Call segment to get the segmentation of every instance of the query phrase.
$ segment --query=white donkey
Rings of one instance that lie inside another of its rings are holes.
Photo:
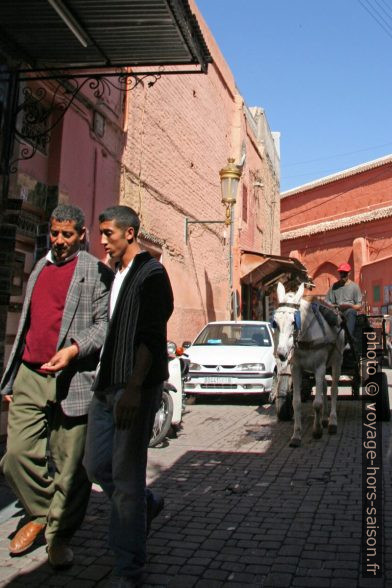
[[[319,439],[322,435],[322,426],[328,426],[328,432],[334,435],[337,431],[337,414],[336,409],[338,386],[340,376],[344,345],[344,332],[340,326],[331,327],[319,312],[314,312],[311,303],[303,300],[304,284],[299,287],[296,293],[286,293],[283,284],[279,282],[277,290],[279,304],[274,316],[275,326],[278,331],[276,354],[283,367],[290,362],[293,386],[294,432],[290,442],[290,447],[298,447],[301,443],[301,397],[302,371],[314,372],[316,384],[316,395],[313,403],[314,413],[313,437]],[[327,416],[328,402],[326,393],[327,387],[325,378],[326,370],[330,365],[332,370],[331,401],[329,420]]]

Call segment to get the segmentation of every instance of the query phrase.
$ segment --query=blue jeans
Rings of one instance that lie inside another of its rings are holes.
[[[347,329],[352,337],[353,338],[354,338],[355,330],[357,315],[357,311],[353,309],[348,309],[344,311],[343,312],[346,322]]]
[[[129,577],[138,576],[143,570],[146,559],[146,500],[151,499],[152,493],[146,490],[146,474],[148,445],[151,437],[155,414],[160,405],[162,390],[162,384],[142,391],[142,403],[136,414],[132,428],[128,430],[117,430],[114,421],[114,409],[122,390],[99,397],[94,395],[89,412],[84,465],[90,480],[99,484],[111,500],[111,514],[109,530],[109,544],[115,555],[115,574]]]

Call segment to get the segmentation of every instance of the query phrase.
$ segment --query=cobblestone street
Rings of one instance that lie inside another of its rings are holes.
[[[180,588],[193,587],[202,588],[255,586],[260,587],[376,588],[392,586],[391,423],[383,423],[385,568],[384,579],[361,579],[361,402],[338,400],[338,434],[313,441],[311,434],[311,402],[304,405],[304,435],[302,448],[288,448],[293,423],[277,423],[273,406],[248,403],[201,402],[187,407],[182,430],[164,446],[149,450],[149,484],[165,498],[166,506],[161,515],[154,521],[148,543],[149,558],[145,586]],[[2,586],[71,586],[75,588],[103,586],[111,569],[112,560],[106,544],[108,505],[104,495],[94,488],[87,518],[74,540],[75,565],[67,572],[55,573],[47,566],[44,544],[22,557],[10,558],[7,545],[20,517],[20,511],[1,522],[0,577]]]

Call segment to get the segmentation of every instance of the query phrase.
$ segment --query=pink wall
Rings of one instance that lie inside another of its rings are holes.
[[[366,264],[362,266],[361,275],[361,284],[366,296],[370,313],[378,314],[392,314],[392,256],[390,256],[372,263]]]
[[[123,121],[124,115],[124,94],[113,89],[99,100],[93,95],[93,91],[87,83],[83,91],[66,112],[62,120],[52,130],[47,155],[37,152],[33,158],[20,163],[17,176],[13,179],[12,194],[18,198],[32,191],[39,182],[50,188],[58,186],[60,202],[68,202],[79,205],[84,211],[86,216],[86,223],[90,236],[90,252],[102,258],[102,249],[100,245],[97,218],[99,212],[105,207],[118,202],[119,196],[120,164],[124,143]],[[95,109],[103,116],[105,123],[103,136],[98,136],[94,131],[93,122]],[[58,111],[53,116],[58,117]]]
[[[253,186],[253,179],[256,173],[263,176],[271,173],[256,143],[256,139],[247,123],[243,107],[243,100],[236,88],[233,77],[211,34],[197,14],[214,61],[209,67],[207,75],[189,75],[163,76],[151,87],[139,85],[131,94],[129,101],[127,143],[124,151],[121,184],[121,201],[135,208],[141,217],[143,229],[152,239],[161,242],[162,258],[171,279],[175,300],[175,311],[169,323],[169,337],[177,342],[192,339],[208,320],[228,319],[230,310],[229,271],[229,231],[221,224],[189,224],[187,245],[184,238],[185,218],[195,221],[210,220],[224,220],[224,209],[221,203],[219,170],[226,164],[228,156],[240,161],[242,145],[246,145],[247,154],[242,181],[248,188],[248,222],[242,222],[242,184],[240,188],[234,212],[233,252],[233,287],[240,291],[239,262],[239,249],[246,242],[246,248],[260,250],[262,243],[261,229],[272,218],[278,236],[279,206],[274,216],[261,217]],[[279,248],[278,237],[274,247]]]
[[[279,253],[279,200],[276,196],[279,179],[275,177],[263,147],[247,117],[231,71],[196,6],[191,0],[191,7],[195,12],[213,59],[207,74],[177,75],[164,75],[151,87],[140,84],[125,97],[114,90],[106,99],[97,101],[89,87],[84,88],[82,100],[76,100],[55,131],[49,154],[45,156],[38,155],[21,166],[18,190],[24,183],[29,189],[37,180],[50,186],[58,185],[60,200],[77,204],[84,209],[90,236],[90,251],[102,259],[102,251],[99,241],[97,216],[102,209],[119,201],[134,207],[141,216],[144,242],[162,253],[162,260],[169,272],[175,293],[175,311],[169,325],[169,336],[178,342],[192,338],[208,320],[228,318],[230,311],[229,262],[230,257],[229,234],[222,224],[190,224],[187,245],[184,238],[185,217],[191,220],[224,220],[224,209],[221,203],[219,171],[231,156],[239,163],[245,145],[246,157],[237,203],[233,212],[234,224],[232,250],[233,288],[240,292],[239,249],[248,249],[265,253]],[[105,118],[105,135],[99,138],[93,129],[93,115],[96,108]],[[247,187],[247,216],[243,215],[243,185]],[[263,188],[254,186],[256,181],[262,180]]]
[[[292,191],[290,195],[282,198],[281,205],[281,231],[292,230],[322,221],[331,221],[354,214],[358,214],[392,204],[392,162],[387,164],[322,185],[298,192]]]
[[[315,294],[325,294],[327,287],[337,279],[337,266],[343,262],[349,262],[354,270],[352,276],[366,295],[366,302],[369,308],[379,305],[373,298],[373,286],[378,284],[382,287],[392,281],[389,268],[392,267],[392,237],[391,233],[392,199],[392,158],[385,158],[385,162],[365,171],[359,170],[342,179],[338,178],[323,186],[305,187],[290,191],[281,201],[282,255],[295,255],[305,264],[316,285]],[[289,231],[298,231],[295,235],[290,237]],[[361,167],[372,167],[371,162]],[[324,225],[330,221],[336,224]]]

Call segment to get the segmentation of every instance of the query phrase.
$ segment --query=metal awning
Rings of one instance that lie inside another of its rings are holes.
[[[0,0],[0,50],[13,59],[27,64],[34,70],[40,71],[59,68],[107,68],[173,65],[197,65],[205,72],[211,57],[196,18],[190,8],[188,0]]]
[[[314,285],[310,276],[308,275],[306,267],[298,260],[294,258],[263,254],[249,251],[241,251],[240,265],[241,279],[241,283],[260,287],[269,288],[279,281],[297,280],[299,283],[303,282],[309,287]]]

